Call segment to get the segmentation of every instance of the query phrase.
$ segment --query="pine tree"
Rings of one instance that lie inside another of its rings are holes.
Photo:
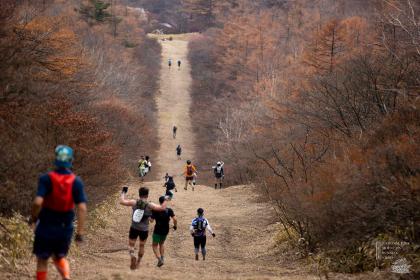
[[[103,1],[97,0],[88,0],[90,1],[86,4],[82,3],[81,4],[79,11],[83,18],[90,23],[100,22],[104,22],[111,18],[113,16],[107,11],[106,11],[111,4]]]

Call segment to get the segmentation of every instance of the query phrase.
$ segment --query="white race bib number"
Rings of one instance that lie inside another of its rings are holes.
[[[133,214],[132,220],[134,221],[132,222],[139,223],[142,219],[144,214],[144,210],[140,209],[136,209]]]

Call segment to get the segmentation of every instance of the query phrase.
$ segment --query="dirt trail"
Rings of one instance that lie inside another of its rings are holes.
[[[279,266],[274,255],[269,254],[274,250],[267,250],[273,247],[276,228],[273,224],[273,214],[269,205],[258,202],[257,196],[250,186],[239,186],[217,191],[205,186],[197,186],[195,191],[184,191],[182,176],[177,176],[176,181],[179,190],[170,204],[179,220],[178,231],[171,231],[166,242],[166,264],[160,268],[156,268],[156,260],[151,249],[151,237],[146,244],[146,252],[139,269],[135,271],[129,271],[129,258],[126,245],[130,219],[131,209],[116,204],[108,228],[96,236],[89,238],[89,247],[82,250],[82,256],[73,262],[74,279],[191,279],[195,278],[206,279],[303,279],[302,275],[292,269],[286,269]],[[172,41],[162,41],[161,93],[157,99],[159,114],[159,128],[160,150],[154,162],[158,170],[158,179],[167,172],[180,175],[186,158],[194,160],[195,148],[189,113],[190,103],[189,87],[191,83],[190,68],[187,58],[187,41],[176,39]],[[204,207],[206,216],[217,234],[216,238],[208,238],[208,260],[195,262],[194,257],[192,239],[188,232],[189,225],[198,207]],[[144,184],[151,188],[151,198],[154,202],[163,192],[162,180],[158,182],[148,182]],[[176,159],[175,150],[177,143],[183,147],[182,161]],[[129,195],[135,198],[139,183],[132,182]],[[176,139],[172,138],[172,127],[175,123],[179,129]],[[168,58],[172,58],[173,64],[170,70],[167,64]],[[183,62],[179,71],[176,62],[179,58]]]
[[[130,271],[127,243],[131,212],[130,208],[121,206],[115,201],[105,229],[87,237],[84,247],[73,250],[69,257],[74,279],[218,279],[320,279],[291,268],[287,268],[279,264],[274,248],[274,237],[278,228],[273,221],[274,214],[270,205],[261,202],[251,186],[238,186],[218,191],[206,186],[197,186],[195,191],[183,191],[182,179],[179,175],[176,179],[178,191],[170,205],[174,210],[179,222],[178,230],[170,232],[166,244],[166,261],[163,267],[157,268],[151,245],[151,231],[146,246],[146,253],[138,270]],[[194,137],[189,116],[190,100],[189,88],[191,83],[190,68],[187,59],[187,41],[176,39],[172,41],[161,41],[163,47],[161,77],[161,92],[157,100],[159,112],[159,128],[160,150],[157,158],[153,160],[161,178],[166,171],[172,174],[181,174],[184,161],[176,160],[175,151],[176,144],[180,143],[184,148],[183,159],[189,158],[194,159],[194,153],[199,152],[194,146]],[[192,238],[189,233],[189,225],[198,207],[204,207],[206,216],[217,234],[216,238],[208,237],[208,255],[206,261],[194,261]],[[155,201],[163,193],[162,180],[155,182],[144,183],[151,189],[151,200]],[[136,198],[139,182],[131,182],[128,196]],[[176,140],[172,139],[171,127],[175,124],[179,127]],[[167,59],[172,58],[174,65],[168,70]],[[177,69],[176,62],[180,58],[182,62],[181,69]],[[51,266],[52,279],[57,279],[53,275],[57,276]]]

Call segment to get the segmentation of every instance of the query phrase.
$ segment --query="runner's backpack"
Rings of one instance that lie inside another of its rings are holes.
[[[170,181],[166,182],[166,188],[169,190],[171,190],[175,188],[175,183],[173,181]]]
[[[187,165],[187,176],[193,176],[193,169],[192,165]]]
[[[138,165],[139,170],[141,168],[145,168],[147,164],[147,161],[145,160],[140,160],[138,164]]]
[[[206,228],[206,223],[204,218],[203,217],[199,217],[195,219],[193,226],[195,233],[199,235],[203,234]]]
[[[140,223],[143,218],[145,210],[148,204],[148,203],[141,200],[136,201],[135,210],[133,211],[132,222],[137,224]]]
[[[217,174],[221,174],[223,170],[223,167],[221,166],[217,166],[215,167],[215,171]]]

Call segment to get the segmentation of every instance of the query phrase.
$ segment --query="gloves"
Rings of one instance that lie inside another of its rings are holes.
[[[31,226],[35,224],[37,220],[38,219],[34,219],[31,217],[29,217],[27,221],[28,225]]]
[[[177,226],[174,225],[173,228],[175,230],[177,230]]]
[[[82,235],[80,234],[76,234],[75,239],[76,242],[83,242],[84,239]]]
[[[212,236],[215,237],[216,236],[215,233],[212,233]]]
[[[128,187],[126,186],[125,185],[122,189],[123,194],[124,193],[127,193],[128,191]]]

